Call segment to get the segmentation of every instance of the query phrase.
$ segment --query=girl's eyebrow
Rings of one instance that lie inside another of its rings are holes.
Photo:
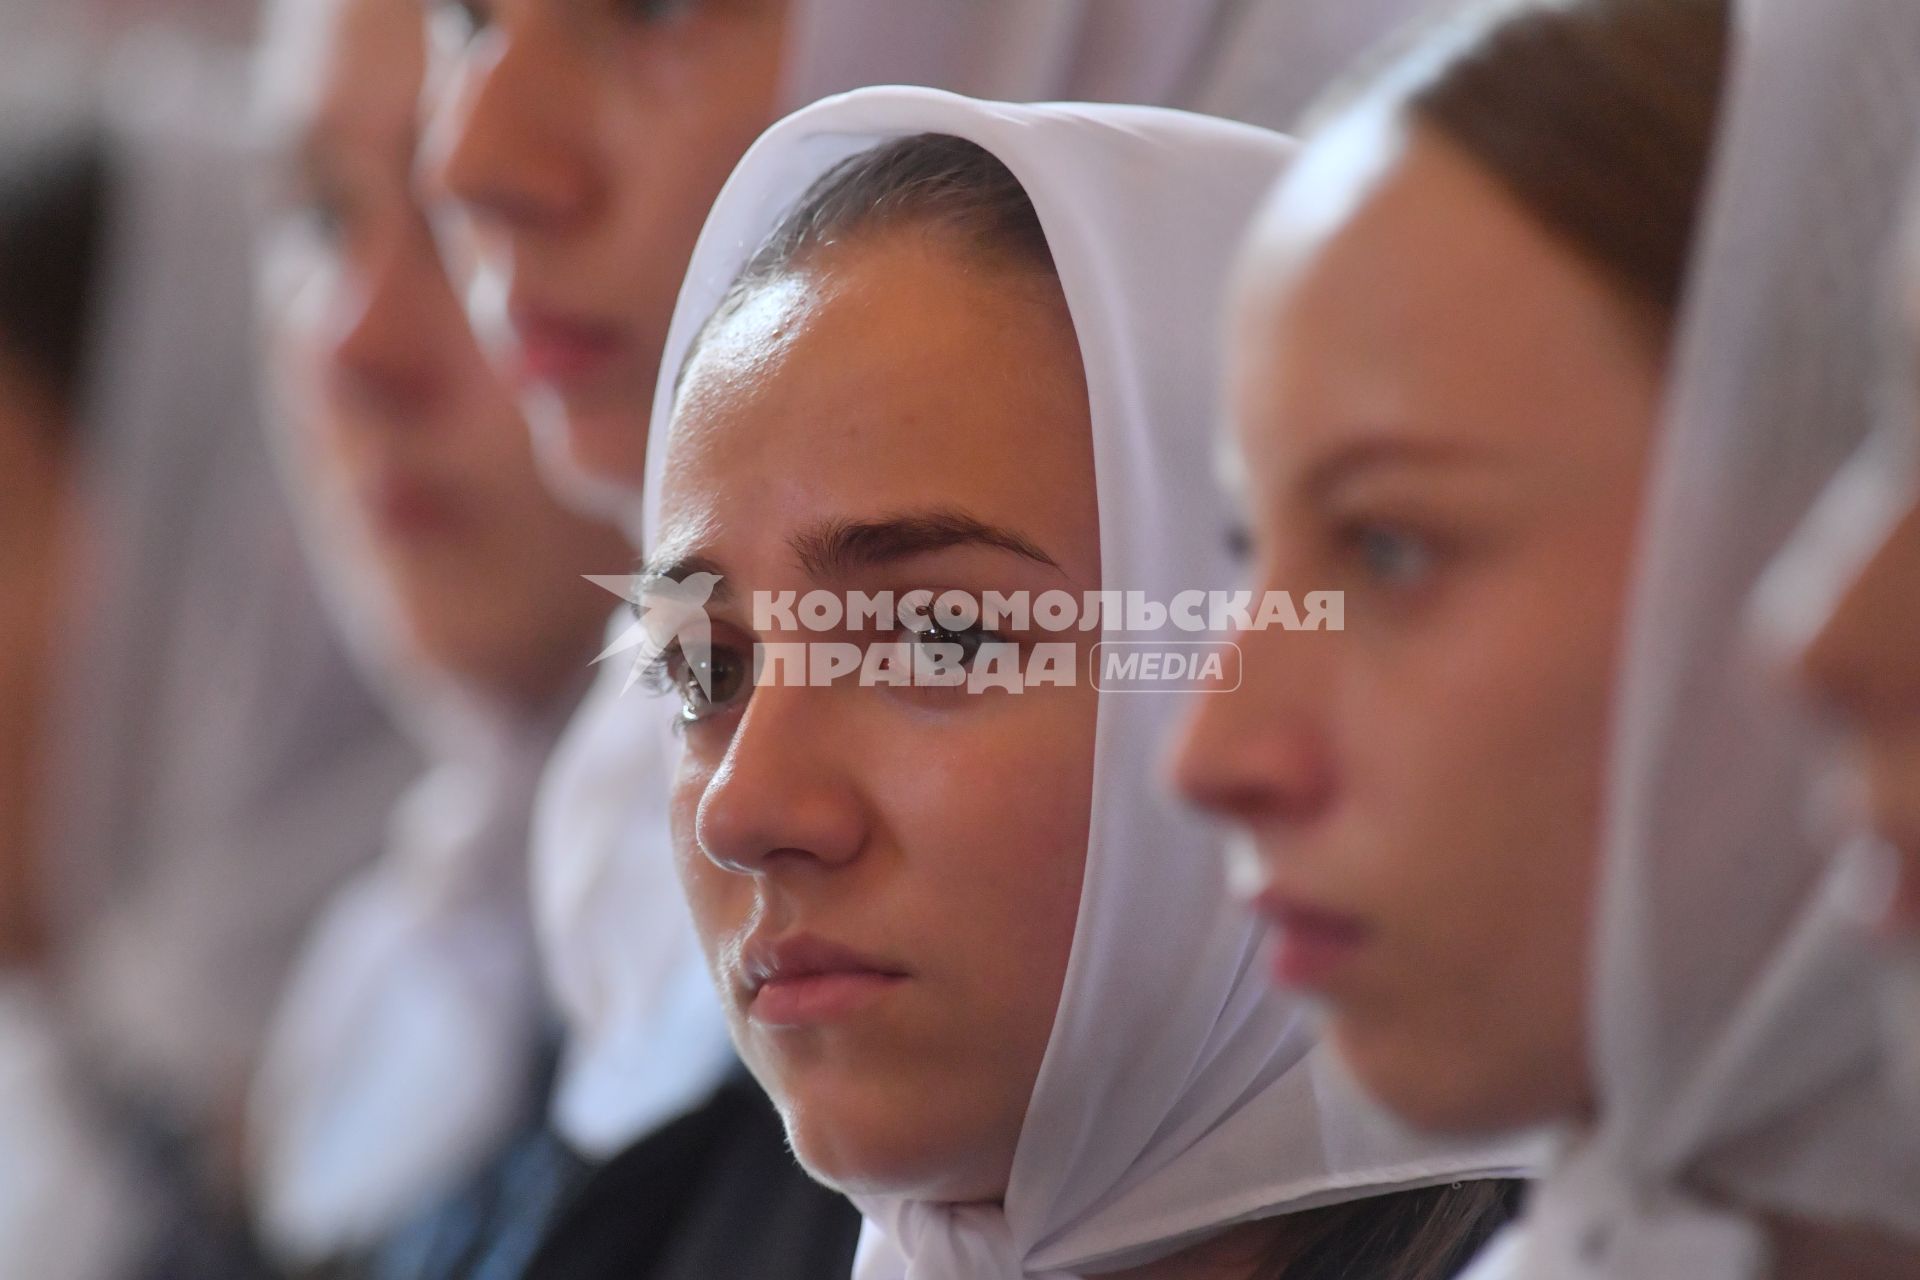
[[[1489,450],[1461,443],[1393,437],[1358,440],[1335,449],[1306,469],[1298,485],[1300,492],[1322,499],[1369,472],[1394,468],[1455,467],[1490,461],[1493,456]]]
[[[867,519],[829,519],[788,539],[804,571],[815,580],[831,580],[860,570],[884,566],[899,560],[960,546],[983,546],[1006,551],[1062,572],[1056,560],[1018,531],[990,524],[962,511],[946,508],[893,514]],[[691,545],[684,548],[669,547],[641,565],[637,575],[644,581],[681,581],[695,574],[709,574],[719,579],[709,599],[713,604],[729,604],[731,593],[719,562]]]
[[[1061,566],[1032,540],[1017,531],[987,523],[963,511],[949,508],[897,513],[864,520],[834,519],[795,535],[789,540],[804,570],[815,579],[833,579],[860,570],[884,566],[898,560],[960,546],[984,546],[1006,551],[1058,570]]]

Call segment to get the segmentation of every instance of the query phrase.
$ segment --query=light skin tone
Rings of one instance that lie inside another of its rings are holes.
[[[299,475],[309,480],[329,553],[370,568],[380,629],[418,658],[496,704],[533,713],[582,680],[607,615],[607,598],[579,575],[617,567],[628,553],[616,530],[564,510],[541,484],[523,422],[510,395],[492,375],[470,333],[409,185],[425,44],[417,7],[406,0],[290,0],[279,10],[268,50],[269,115],[282,134],[285,181],[266,260],[275,371],[291,412]]]
[[[1041,687],[1015,695],[932,688],[736,686],[722,679],[710,704],[695,697],[673,806],[682,878],[744,1058],[782,1110],[796,1153],[814,1175],[844,1190],[948,1201],[996,1200],[1004,1193],[1026,1105],[1050,1033],[1074,928],[1088,831],[1096,700],[1091,688]],[[711,612],[716,661],[741,666],[755,644],[852,636],[754,632],[748,596],[757,591],[1084,590],[1100,580],[1088,403],[1075,340],[1056,286],[967,267],[952,250],[911,232],[862,244],[766,286],[703,343],[687,371],[665,470],[657,564],[676,575],[693,566],[725,575]],[[750,990],[750,944],[806,935],[852,949],[894,975],[845,1017],[785,1018]],[[868,643],[912,639],[899,629],[858,633]]]
[[[779,1106],[796,1154],[812,1175],[844,1191],[950,1202],[992,1202],[1004,1197],[1027,1105],[1050,1036],[1074,933],[1088,834],[1098,693],[1086,682],[1013,694],[955,689],[747,684],[753,645],[807,641],[911,642],[903,629],[788,634],[754,631],[749,603],[754,592],[1085,591],[1101,581],[1089,408],[1077,344],[1055,283],[969,262],[944,240],[911,230],[880,233],[771,281],[708,335],[690,362],[673,419],[654,572],[722,574],[710,612],[715,665],[710,698],[671,654],[663,674],[681,700],[685,751],[674,789],[673,830],[680,874],[742,1057]],[[1273,1220],[1236,1228],[1174,1257],[1119,1274],[1131,1280],[1243,1278],[1286,1229]],[[804,936],[856,953],[865,976],[755,985],[755,956]],[[1025,646],[1060,635],[985,636]]]
[[[1552,237],[1486,173],[1441,136],[1370,107],[1337,124],[1307,152],[1265,214],[1236,318],[1231,383],[1233,477],[1249,517],[1258,584],[1268,590],[1345,590],[1345,631],[1244,634],[1244,684],[1202,700],[1176,760],[1179,783],[1191,799],[1240,826],[1256,851],[1257,905],[1276,925],[1274,967],[1281,980],[1325,999],[1331,1040],[1368,1090],[1403,1118],[1430,1131],[1484,1131],[1583,1114],[1590,1103],[1584,1023],[1589,918],[1609,698],[1646,453],[1657,418],[1662,371],[1653,327],[1599,272]]]
[[[76,515],[64,453],[54,442],[64,410],[26,369],[0,350],[0,475],[7,476],[7,498],[0,506],[0,964],[30,963],[41,951],[33,816],[48,691],[53,679],[57,623],[65,597]]]
[[[421,176],[432,201],[456,206],[465,225],[459,251],[472,259],[471,316],[497,366],[521,392],[551,464],[606,491],[637,490],[643,474],[648,420],[659,359],[682,277],[707,211],[747,145],[773,120],[786,24],[786,0],[437,0],[429,7],[434,52]]]

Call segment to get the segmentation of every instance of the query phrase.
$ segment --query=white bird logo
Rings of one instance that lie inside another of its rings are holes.
[[[634,606],[635,620],[594,660],[596,664],[629,652],[636,654],[622,690],[623,696],[659,658],[677,645],[704,695],[711,697],[711,624],[705,607],[722,576],[698,571],[678,580],[660,575],[587,575],[587,580]]]

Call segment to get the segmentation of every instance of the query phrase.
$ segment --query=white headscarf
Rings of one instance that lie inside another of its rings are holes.
[[[1915,439],[1920,420],[1920,362],[1913,350],[1920,328],[1920,206],[1920,183],[1916,183],[1905,217],[1900,256],[1902,300],[1895,329],[1901,349],[1878,439],[1893,456],[1892,464],[1863,448],[1858,468],[1889,477],[1879,483],[1881,520],[1861,519],[1857,511],[1850,521],[1872,553],[1884,542],[1883,531],[1920,499],[1920,442]],[[1888,1057],[1894,1068],[1896,1084],[1913,1126],[1920,1130],[1920,937],[1908,936],[1891,942],[1892,954],[1881,990]],[[1877,847],[1864,855],[1886,866],[1892,852]],[[1828,583],[1851,582],[1850,576],[1828,572]],[[1913,171],[1920,177],[1919,161]]]
[[[693,1105],[715,1086],[733,1059],[668,858],[665,769],[672,747],[663,718],[637,714],[623,691],[627,666],[615,663],[583,704],[554,759],[538,802],[533,860],[537,930],[550,986],[569,1031],[554,1112],[559,1130],[583,1153],[609,1155]],[[1068,97],[1207,106],[1271,125],[1287,118],[1369,40],[1420,4],[1415,0],[1075,0],[796,0],[781,99],[796,107],[825,95],[873,83],[921,83],[1005,99]]]
[[[958,6],[947,0],[798,0],[789,19],[793,33],[782,98],[790,110],[837,92],[875,84],[925,85],[997,100],[1064,99],[1180,106],[1274,128],[1284,127],[1371,42],[1424,7],[1424,0],[1019,0],[974,0]]]
[[[1076,938],[1055,1025],[1018,1146],[1004,1209],[860,1197],[869,1225],[855,1273],[864,1280],[1063,1276],[1150,1260],[1237,1222],[1422,1185],[1517,1173],[1526,1161],[1515,1150],[1414,1141],[1363,1106],[1316,1046],[1303,1006],[1271,989],[1257,961],[1258,924],[1229,898],[1217,836],[1151,783],[1180,699],[1106,694],[1100,701],[1090,842]],[[1226,505],[1210,479],[1208,443],[1216,412],[1215,360],[1228,268],[1241,231],[1291,151],[1282,136],[1209,118],[1148,108],[985,103],[931,90],[880,88],[834,97],[783,120],[750,151],[721,195],[695,253],[667,344],[649,451],[645,531],[654,535],[675,376],[695,335],[747,259],[809,185],[835,163],[889,139],[928,131],[958,135],[988,148],[1021,179],[1047,232],[1084,357],[1093,421],[1104,589],[1139,591],[1164,602],[1182,590],[1230,587]]]
[[[317,924],[286,993],[250,1100],[249,1127],[258,1218],[265,1243],[288,1262],[309,1265],[370,1246],[471,1179],[526,1118],[547,1020],[527,903],[526,850],[533,795],[558,724],[515,724],[476,713],[458,736],[442,734],[422,744],[434,764],[393,813],[386,855],[340,893]]]
[[[1753,1280],[1769,1268],[1759,1211],[1920,1232],[1920,1144],[1896,1128],[1876,1039],[1870,957],[1853,908],[1855,869],[1808,817],[1821,753],[1786,689],[1768,678],[1745,630],[1755,584],[1868,423],[1889,242],[1904,171],[1920,132],[1920,9],[1906,0],[1755,0],[1744,7],[1719,165],[1677,363],[1671,426],[1656,450],[1646,558],[1631,606],[1600,898],[1593,1016],[1598,1122],[1571,1146],[1536,1194],[1524,1228],[1492,1275],[1564,1280]]]
[[[0,978],[0,1267],[9,1275],[33,1276],[38,1280],[107,1280],[120,1275],[140,1247],[152,1222],[153,1206],[143,1194],[131,1165],[115,1147],[115,1137],[72,1086],[73,1063],[61,1033],[61,1019],[36,984]]]

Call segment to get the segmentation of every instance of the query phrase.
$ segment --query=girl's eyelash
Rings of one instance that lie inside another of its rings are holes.
[[[648,659],[636,678],[636,683],[651,694],[664,695],[672,691],[670,680],[670,664],[678,646],[671,646]]]

